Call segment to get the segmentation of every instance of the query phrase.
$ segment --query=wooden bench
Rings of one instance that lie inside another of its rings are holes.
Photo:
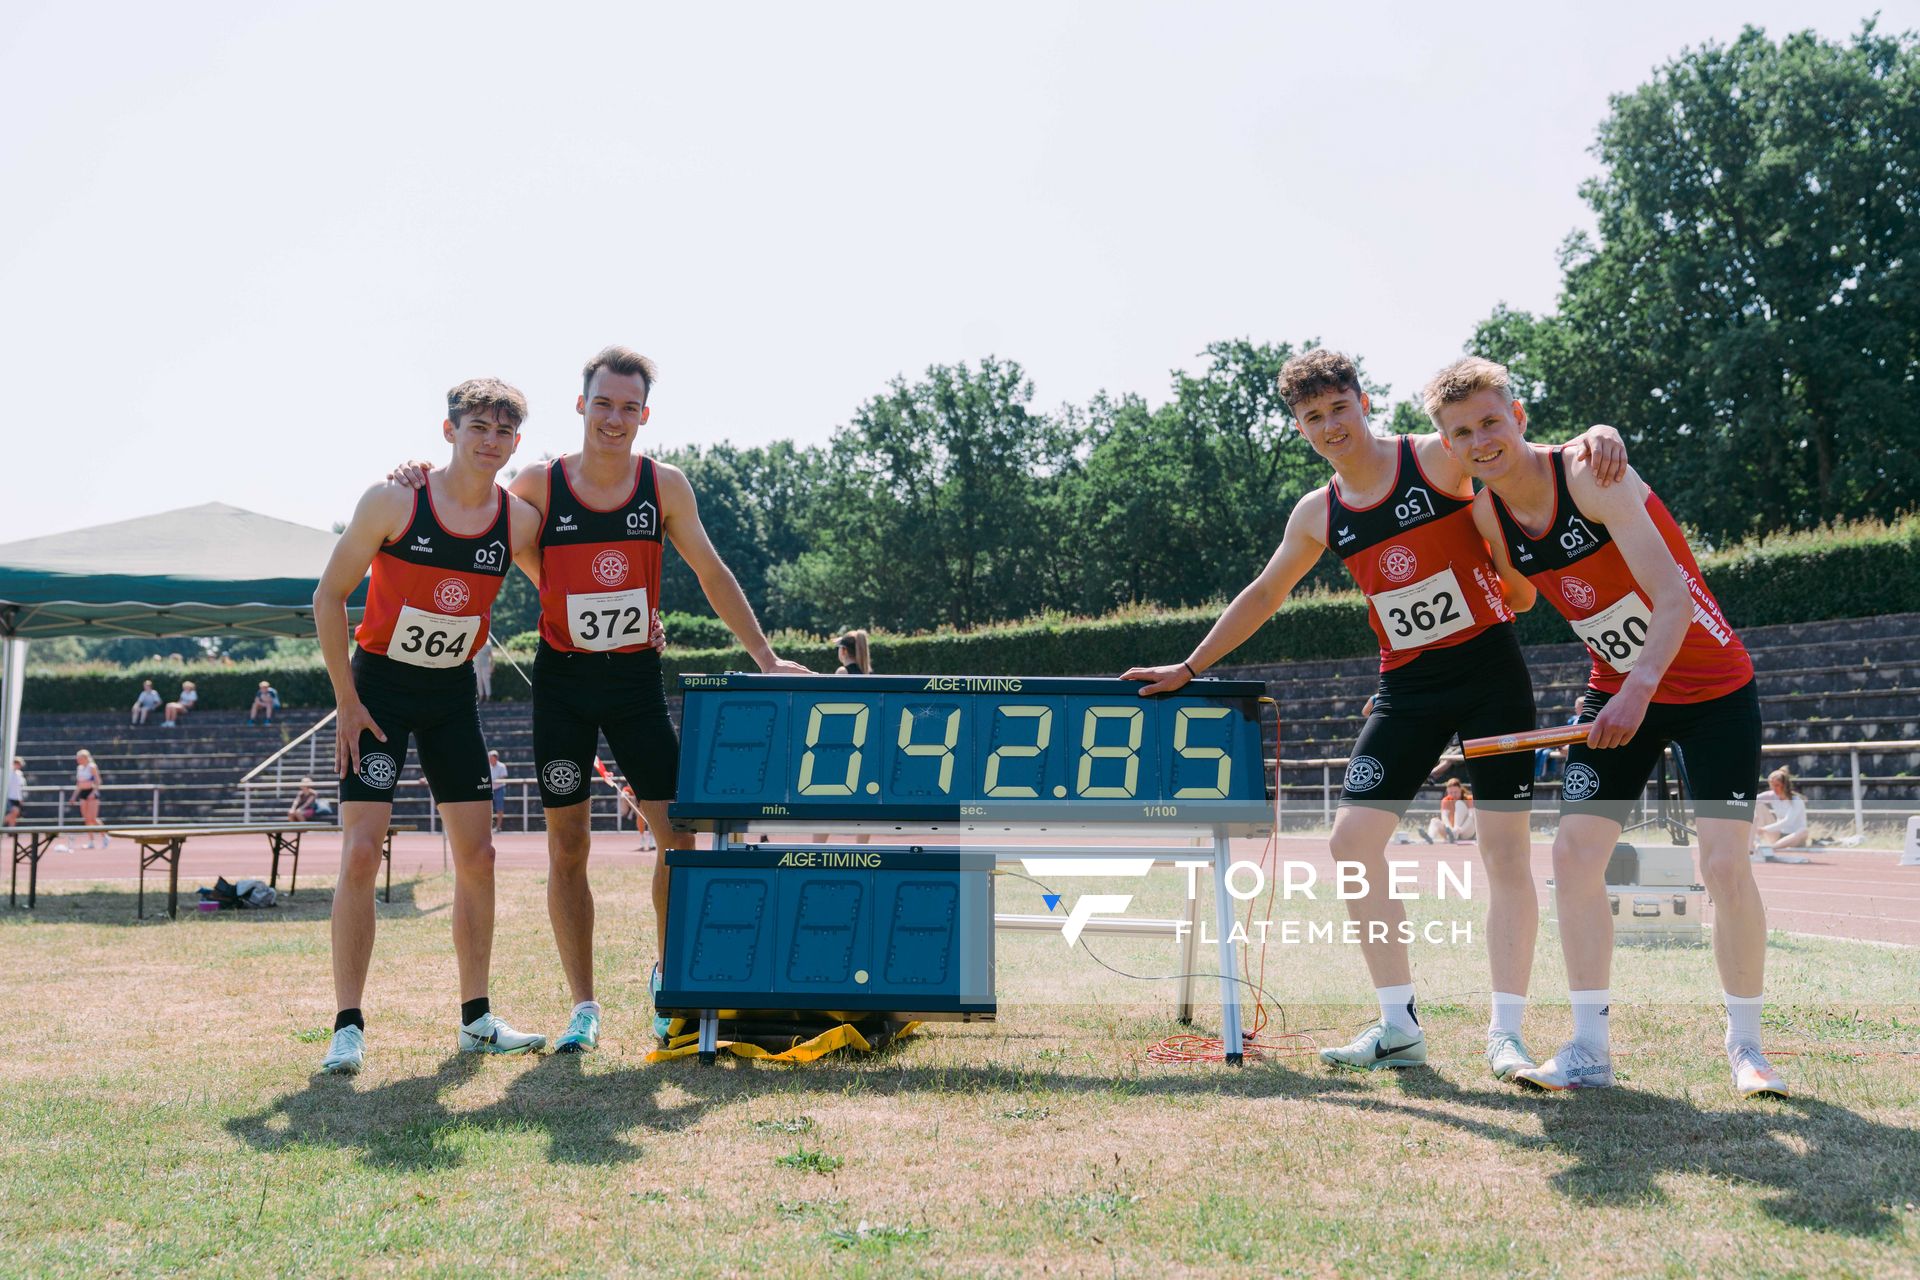
[[[282,853],[291,855],[289,897],[294,893],[301,839],[307,832],[324,831],[339,834],[342,828],[336,823],[304,823],[280,822],[231,825],[181,825],[110,829],[107,835],[133,841],[140,849],[140,884],[137,900],[136,915],[144,919],[144,877],[148,868],[164,861],[169,869],[169,918],[177,918],[179,860],[185,843],[191,838],[263,834],[268,840],[272,856],[269,884],[276,885]],[[389,825],[383,842],[382,859],[385,864],[385,901],[391,903],[391,840],[396,833],[415,830],[411,825]]]
[[[9,902],[10,907],[17,906],[17,890],[18,868],[23,861],[29,865],[29,893],[27,907],[32,910],[37,900],[37,866],[40,859],[60,836],[76,833],[87,828],[76,826],[38,825],[20,825],[0,830],[12,837],[12,851]]]

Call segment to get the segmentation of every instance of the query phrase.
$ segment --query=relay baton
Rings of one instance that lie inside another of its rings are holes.
[[[1467,759],[1519,751],[1553,747],[1585,741],[1591,729],[1590,723],[1534,730],[1513,734],[1497,735],[1465,740],[1462,744],[1463,754]]]

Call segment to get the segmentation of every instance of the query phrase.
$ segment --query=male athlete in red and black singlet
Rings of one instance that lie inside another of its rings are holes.
[[[494,482],[517,445],[527,403],[518,391],[492,378],[466,382],[450,391],[443,435],[454,446],[451,465],[432,471],[422,489],[386,482],[366,492],[335,549],[315,594],[316,628],[336,698],[336,757],[341,776],[343,858],[332,918],[333,964],[338,1014],[323,1070],[351,1074],[362,1066],[365,1024],[361,1004],[374,938],[374,884],[392,813],[392,798],[412,739],[446,829],[456,873],[452,919],[462,1001],[458,1043],[464,1051],[518,1053],[540,1049],[545,1037],[519,1033],[491,1013],[487,994],[494,909],[490,806],[491,776],[478,716],[472,657],[488,640],[489,612],[511,560],[534,545],[538,514]],[[346,602],[371,567],[367,604],[349,660]]]
[[[1427,1050],[1415,1015],[1404,905],[1388,893],[1385,844],[1451,738],[1504,732],[1534,719],[1531,685],[1513,633],[1508,595],[1530,604],[1532,588],[1518,573],[1499,574],[1472,522],[1470,485],[1436,436],[1376,436],[1367,425],[1368,402],[1350,358],[1319,348],[1289,361],[1280,375],[1280,392],[1310,446],[1334,467],[1334,480],[1299,500],[1273,557],[1182,664],[1127,670],[1126,678],[1148,681],[1143,695],[1178,688],[1252,636],[1329,547],[1343,560],[1368,598],[1370,621],[1380,643],[1382,681],[1351,755],[1331,839],[1333,857],[1365,866],[1369,892],[1346,903],[1363,932],[1362,948],[1381,1008],[1381,1021],[1348,1046],[1322,1051],[1329,1064],[1370,1069],[1423,1064]],[[1487,1062],[1502,1080],[1532,1062],[1518,1038],[1539,918],[1527,834],[1532,782],[1531,758],[1495,757],[1467,762],[1480,814],[1478,843],[1491,886],[1487,933],[1494,992]],[[1624,469],[1624,453],[1612,428],[1594,428],[1581,445],[1598,453],[1601,466]]]
[[[651,632],[658,611],[663,538],[670,541],[700,581],[709,604],[765,673],[806,673],[808,668],[777,658],[742,591],[706,536],[691,487],[681,469],[634,452],[655,374],[651,361],[624,347],[608,347],[586,364],[577,406],[585,427],[582,450],[520,473],[511,488],[540,513],[539,546],[521,561],[540,587],[541,619],[533,689],[535,756],[549,836],[548,906],[561,961],[577,1006],[557,1049],[588,1052],[597,1044],[599,1005],[595,1002],[592,945],[594,910],[588,878],[590,774],[602,733],[661,849],[692,847],[693,836],[673,831],[667,817],[677,778],[678,742],[666,708],[660,660]],[[655,863],[652,888],[660,944],[664,949],[667,878],[663,855]]]
[[[1612,1084],[1607,1034],[1613,925],[1603,874],[1628,813],[1670,743],[1696,813],[1701,877],[1716,904],[1715,951],[1728,1012],[1727,1052],[1735,1087],[1745,1095],[1786,1093],[1760,1049],[1759,1022],[1766,937],[1765,915],[1747,857],[1747,842],[1761,770],[1761,720],[1751,660],[1709,590],[1680,528],[1657,496],[1630,470],[1624,482],[1602,489],[1584,460],[1567,451],[1525,441],[1526,410],[1514,399],[1505,367],[1472,357],[1443,368],[1422,397],[1449,450],[1484,487],[1474,501],[1474,517],[1500,564],[1525,574],[1592,652],[1592,671],[1580,718],[1592,725],[1587,741],[1569,749],[1554,853],[1559,921],[1575,1015],[1575,1036],[1551,1060],[1517,1075],[1522,1082],[1559,1090]]]

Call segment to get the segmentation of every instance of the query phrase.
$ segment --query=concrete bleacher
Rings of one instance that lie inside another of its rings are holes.
[[[1800,781],[1814,813],[1852,809],[1851,762],[1846,754],[1813,750],[1821,742],[1920,740],[1920,613],[1754,628],[1742,632],[1757,666],[1767,743],[1807,743],[1807,752],[1767,756],[1768,769],[1785,763]],[[249,813],[238,779],[325,714],[323,710],[287,708],[267,727],[248,728],[240,711],[197,711],[177,731],[161,730],[157,712],[144,727],[129,729],[126,712],[23,715],[22,742],[30,787],[72,786],[74,749],[92,750],[108,784],[102,815],[109,823],[164,821],[239,821]],[[1343,758],[1361,725],[1360,706],[1378,685],[1377,658],[1217,668],[1217,676],[1263,679],[1279,706],[1267,719],[1266,754],[1290,761]],[[1527,649],[1541,727],[1565,723],[1584,685],[1589,663],[1584,647],[1572,642]],[[523,701],[482,704],[482,721],[489,742],[510,768],[509,827],[520,828],[521,784],[532,782],[531,705]],[[302,776],[311,773],[330,796],[332,736],[328,728],[265,772],[251,799],[253,817],[283,814]],[[1869,810],[1912,812],[1920,782],[1920,750],[1861,750],[1864,805]],[[410,760],[396,795],[395,821],[429,824],[431,811],[416,761]],[[1282,770],[1290,807],[1318,810],[1324,767],[1291,764]],[[611,826],[618,805],[606,784],[594,780],[595,826]],[[53,795],[41,790],[28,795],[34,819],[53,817]],[[540,827],[537,791],[524,804],[532,827]],[[670,708],[677,723],[680,699],[669,697]],[[1423,798],[1430,809],[1438,792]]]
[[[1787,766],[1802,785],[1812,811],[1850,809],[1852,799],[1851,761],[1847,755],[1812,750],[1814,743],[1920,740],[1920,613],[1867,618],[1749,628],[1740,634],[1754,657],[1767,744],[1807,743],[1807,753],[1767,755],[1766,768]],[[1214,674],[1264,679],[1279,705],[1279,725],[1268,722],[1268,756],[1293,761],[1344,757],[1363,721],[1359,709],[1378,684],[1378,660],[1362,659],[1219,668]],[[1590,662],[1584,646],[1571,642],[1526,649],[1533,678],[1539,728],[1566,723],[1585,684]],[[1867,749],[1860,752],[1865,807],[1913,811],[1920,779],[1920,751]],[[1312,789],[1315,804],[1326,771],[1322,766],[1283,767],[1283,782],[1291,788]]]

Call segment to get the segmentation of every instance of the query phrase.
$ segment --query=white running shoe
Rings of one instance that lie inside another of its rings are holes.
[[[334,1032],[330,1042],[329,1049],[320,1069],[321,1073],[352,1076],[360,1072],[364,1064],[364,1032],[362,1028],[349,1025]]]
[[[1764,1097],[1787,1098],[1791,1096],[1790,1090],[1766,1058],[1758,1045],[1738,1044],[1727,1050],[1734,1088],[1744,1098]]]
[[[1375,1024],[1346,1046],[1321,1050],[1319,1056],[1324,1063],[1360,1070],[1374,1070],[1386,1067],[1403,1067],[1423,1065],[1427,1062],[1427,1050],[1423,1035],[1418,1029],[1409,1034],[1381,1022]]]
[[[1503,1082],[1512,1082],[1518,1071],[1537,1066],[1518,1034],[1506,1033],[1490,1033],[1487,1040],[1486,1058],[1491,1071],[1496,1079]]]
[[[538,1034],[519,1033],[490,1011],[472,1023],[459,1027],[458,1046],[461,1052],[497,1054],[521,1054],[537,1052],[546,1045],[546,1037]]]
[[[1519,1083],[1551,1091],[1614,1087],[1615,1079],[1609,1056],[1598,1053],[1577,1041],[1569,1041],[1544,1063],[1517,1071],[1512,1079]]]
[[[556,1042],[556,1052],[564,1054],[590,1053],[597,1049],[600,1018],[593,1010],[577,1009],[572,1015],[566,1030]]]

